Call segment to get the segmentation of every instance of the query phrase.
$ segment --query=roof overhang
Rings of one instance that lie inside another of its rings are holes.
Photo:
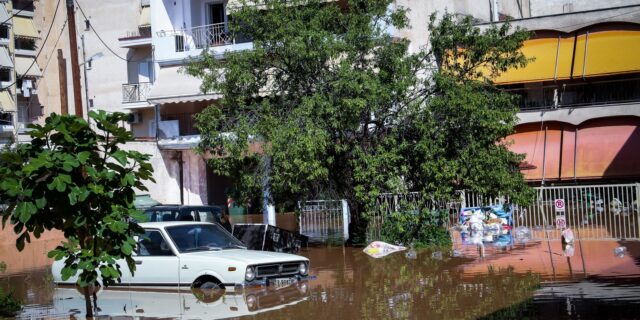
[[[155,82],[150,91],[147,99],[149,103],[161,104],[165,104],[216,100],[222,97],[220,94],[206,93],[202,93],[200,89],[202,83],[201,79],[186,74],[181,70],[182,66],[161,67]]]

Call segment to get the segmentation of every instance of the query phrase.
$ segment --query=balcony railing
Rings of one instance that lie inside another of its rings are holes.
[[[128,31],[124,37],[119,38],[119,40],[128,40],[139,39],[150,38],[152,37],[151,28],[150,26],[142,26],[144,27],[139,27],[138,30],[134,31]]]
[[[170,31],[160,31],[159,36],[171,36],[175,37],[175,48],[176,52],[183,52],[198,49],[204,49],[210,47],[223,46],[233,44],[250,42],[250,40],[243,37],[231,37],[229,32],[227,23],[215,23],[217,24],[212,24],[200,26],[189,29]]]
[[[640,78],[632,78],[628,79],[605,80],[577,83],[568,83],[555,85],[525,88],[526,89],[506,89],[507,92],[513,93],[519,95],[519,103],[521,110],[532,110],[554,108],[571,108],[595,105],[636,102],[640,102]]]
[[[148,82],[142,82],[144,83],[127,84],[123,84],[122,89],[123,99],[123,103],[128,103],[141,102],[146,101],[149,92],[152,84]]]

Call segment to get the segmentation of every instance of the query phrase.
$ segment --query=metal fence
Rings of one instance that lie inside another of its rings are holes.
[[[348,206],[346,200],[315,200],[298,203],[300,211],[299,220],[300,233],[309,237],[311,242],[331,242],[338,241],[345,242],[348,238],[348,227],[350,220],[350,216]]]
[[[614,184],[608,185],[560,186],[535,188],[536,198],[533,204],[528,206],[512,206],[514,228],[522,226],[532,229],[534,238],[540,239],[547,237],[558,240],[561,236],[561,229],[556,228],[556,218],[564,218],[567,227],[571,227],[578,238],[587,240],[608,239],[640,239],[640,184]],[[459,222],[460,209],[466,207],[477,207],[508,203],[510,198],[506,196],[494,197],[489,197],[473,192],[461,191],[459,198],[449,201],[438,201],[424,202],[423,206],[449,210],[450,215],[449,224],[454,225]],[[405,195],[382,194],[377,200],[379,209],[375,216],[370,219],[368,235],[373,239],[378,239],[380,230],[384,221],[384,217],[391,212],[405,210],[405,207],[417,204],[422,199],[416,192]],[[559,199],[563,200],[564,206],[563,211],[556,210],[555,201]]]

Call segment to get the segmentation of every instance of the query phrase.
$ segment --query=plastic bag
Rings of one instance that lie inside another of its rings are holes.
[[[574,236],[573,231],[569,228],[562,230],[562,243],[568,244],[572,244],[574,241]]]
[[[515,237],[518,242],[526,242],[531,240],[532,238],[532,234],[530,230],[526,227],[522,226],[520,226],[515,229]]]
[[[363,252],[370,256],[374,258],[380,258],[395,252],[406,250],[407,248],[403,246],[398,246],[379,241],[374,241],[364,248]]]

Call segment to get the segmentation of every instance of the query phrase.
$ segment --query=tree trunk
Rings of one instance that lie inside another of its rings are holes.
[[[92,318],[93,316],[93,310],[92,303],[91,299],[90,286],[89,286],[82,288],[84,289],[84,293],[86,310],[86,317],[88,318]]]

